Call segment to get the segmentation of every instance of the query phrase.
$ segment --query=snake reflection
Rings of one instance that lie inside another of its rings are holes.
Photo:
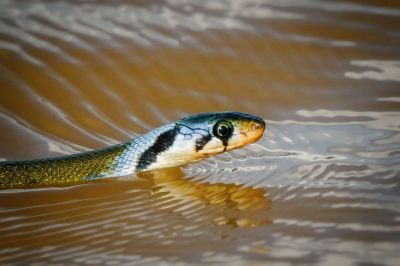
[[[27,209],[16,207],[8,211],[7,216],[19,217],[17,222],[22,226],[14,228],[15,221],[3,221],[0,231],[0,248],[23,246],[27,248],[50,246],[64,249],[82,247],[86,250],[96,249],[99,243],[107,242],[114,248],[108,251],[117,254],[123,251],[131,253],[144,252],[157,254],[166,252],[170,255],[177,254],[191,248],[194,244],[204,251],[221,248],[220,241],[224,241],[223,245],[235,245],[235,241],[225,242],[233,230],[240,230],[241,240],[255,233],[248,229],[271,223],[268,213],[272,203],[266,196],[266,191],[261,188],[245,187],[241,185],[220,183],[203,183],[184,176],[180,168],[172,168],[150,173],[145,173],[133,180],[118,182],[111,180],[100,180],[89,185],[84,185],[57,191],[58,198],[49,197],[43,198],[34,190],[26,190],[21,194],[33,204]],[[71,194],[79,197],[79,201],[65,202],[64,198],[70,198]],[[0,193],[0,201],[5,195]],[[15,198],[22,193],[14,193]],[[79,191],[86,191],[82,195]]]

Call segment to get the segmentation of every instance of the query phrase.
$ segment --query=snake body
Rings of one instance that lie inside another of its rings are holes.
[[[187,117],[172,123],[167,124],[151,131],[130,141],[112,146],[87,152],[52,158],[20,161],[8,161],[0,162],[0,188],[26,187],[78,182],[89,180],[127,175],[135,173],[182,165],[200,160],[212,155],[240,147],[257,140],[262,136],[266,124],[261,118],[251,115],[235,112],[224,112],[222,113],[207,113]]]

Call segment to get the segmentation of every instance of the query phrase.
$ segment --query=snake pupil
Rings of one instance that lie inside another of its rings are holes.
[[[224,125],[222,125],[218,128],[218,132],[220,136],[226,136],[228,132],[228,128]]]

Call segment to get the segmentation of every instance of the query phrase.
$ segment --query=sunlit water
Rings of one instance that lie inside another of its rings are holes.
[[[66,187],[0,191],[0,264],[145,265],[163,264],[264,265],[400,265],[400,4],[395,1],[260,1],[199,1],[171,0],[167,1],[120,2],[86,1],[1,1],[0,9],[0,159],[26,159],[59,155],[97,148],[128,140],[164,123],[192,114],[210,111],[235,110],[259,115],[267,120],[267,132],[257,144],[180,168],[142,175],[126,180],[111,180]]]

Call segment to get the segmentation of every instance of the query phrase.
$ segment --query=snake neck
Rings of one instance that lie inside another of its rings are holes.
[[[122,153],[116,157],[110,172],[107,174],[114,176],[119,176],[131,174],[135,172],[140,172],[153,169],[151,168],[157,161],[158,156],[163,152],[169,149],[173,145],[177,132],[177,128],[174,122],[163,126],[144,135],[136,138],[127,143],[126,147]]]
[[[176,133],[175,128],[175,124],[171,123],[138,137],[128,142],[105,148],[82,153],[47,159],[30,160],[20,161],[10,161],[0,162],[0,188],[28,187],[38,185],[45,185],[69,183],[112,177],[127,175],[137,172],[146,171],[151,165],[155,163],[159,154],[166,150],[172,145]]]

